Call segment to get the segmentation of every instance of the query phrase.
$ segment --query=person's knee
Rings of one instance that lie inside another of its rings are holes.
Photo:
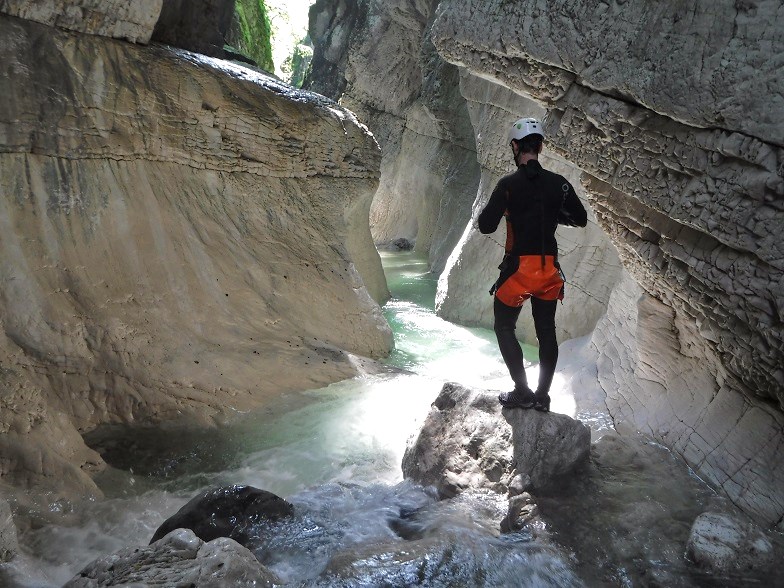
[[[515,325],[509,323],[495,321],[493,328],[496,334],[514,334],[515,330]]]

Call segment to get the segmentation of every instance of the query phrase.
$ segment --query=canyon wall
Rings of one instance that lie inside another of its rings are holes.
[[[459,94],[457,68],[445,62],[437,55],[428,35],[436,4],[433,0],[364,0],[357,2],[342,0],[318,0],[310,11],[310,34],[315,47],[311,73],[303,86],[337,100],[357,114],[359,119],[368,125],[382,148],[380,184],[371,211],[371,229],[375,243],[383,247],[400,238],[414,242],[417,251],[427,254],[434,270],[440,272],[470,216],[470,207],[475,195],[479,175],[472,130],[465,102]]]
[[[284,391],[312,388],[356,374],[366,356],[381,357],[392,348],[391,334],[372,295],[381,300],[388,292],[367,222],[371,199],[378,185],[380,154],[375,140],[350,112],[319,95],[297,91],[246,68],[163,45],[144,47],[97,36],[72,33],[0,13],[0,49],[5,75],[0,80],[0,397],[0,483],[51,492],[50,498],[98,492],[88,474],[103,467],[102,458],[83,444],[81,434],[103,423],[215,422],[251,408]]]
[[[636,286],[625,281],[593,339],[600,357],[599,372],[616,426],[640,429],[677,450],[697,472],[723,490],[737,504],[765,523],[784,525],[783,444],[784,368],[781,228],[784,217],[784,80],[779,73],[784,55],[784,7],[776,0],[668,3],[580,1],[554,7],[541,0],[491,4],[478,0],[442,1],[430,36],[442,57],[474,75],[495,80],[511,92],[534,99],[548,110],[545,128],[554,152],[583,171],[582,181],[600,225],[610,237]]]
[[[504,226],[493,236],[482,236],[473,227],[473,221],[500,177],[515,170],[506,138],[510,125],[522,116],[543,115],[545,109],[531,100],[514,94],[485,77],[473,76],[442,60],[431,40],[431,27],[438,2],[421,0],[365,1],[317,0],[310,13],[310,33],[316,45],[308,87],[342,102],[367,124],[383,148],[381,182],[371,210],[371,228],[375,242],[382,248],[400,237],[415,242],[415,250],[428,254],[432,272],[442,274],[437,303],[437,314],[460,324],[492,327],[492,300],[487,291],[498,276],[497,266],[503,256]],[[558,334],[561,339],[587,335],[604,313],[611,290],[621,269],[614,247],[592,219],[588,231],[560,230],[559,239],[563,266],[569,279],[568,303],[559,308]],[[577,168],[556,155],[542,159],[548,167],[569,177],[580,193]],[[531,313],[523,313],[517,332],[527,342],[536,343]]]

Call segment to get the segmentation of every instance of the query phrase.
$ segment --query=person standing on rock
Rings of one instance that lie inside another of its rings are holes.
[[[564,298],[564,278],[557,260],[558,253],[555,232],[558,224],[586,227],[587,213],[571,185],[564,177],[542,168],[537,158],[543,147],[544,136],[540,122],[532,118],[523,118],[514,123],[508,136],[518,170],[498,182],[487,204],[478,216],[478,228],[484,234],[492,233],[497,229],[502,217],[506,217],[507,234],[504,258],[499,268],[502,272],[490,292],[494,295],[494,328],[501,353],[515,385],[514,391],[499,394],[499,400],[504,407],[534,408],[541,411],[549,411],[550,401],[549,392],[558,357],[558,346],[555,329],[555,314],[558,301]],[[529,297],[539,346],[540,368],[538,385],[535,392],[528,386],[521,347],[515,335],[516,324],[524,303]]]

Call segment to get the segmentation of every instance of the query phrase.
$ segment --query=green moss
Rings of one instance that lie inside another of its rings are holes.
[[[300,89],[308,72],[313,55],[313,49],[308,35],[302,40],[295,46],[293,53],[288,59],[286,65],[291,72],[290,79],[290,84]]]
[[[234,18],[227,42],[239,51],[249,56],[262,68],[273,73],[274,67],[271,45],[271,27],[266,6],[263,0],[236,0]]]

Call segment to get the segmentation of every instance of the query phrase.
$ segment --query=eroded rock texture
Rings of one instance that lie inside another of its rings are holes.
[[[434,271],[441,271],[470,216],[470,204],[474,199],[479,176],[472,130],[465,104],[459,93],[457,68],[443,61],[436,53],[428,33],[437,1],[431,0],[363,0],[356,2],[341,0],[318,0],[310,12],[310,34],[315,44],[312,73],[304,86],[339,100],[368,125],[383,149],[380,184],[371,211],[371,228],[375,242],[383,246],[399,238],[415,241],[415,250],[428,254]]]
[[[367,224],[369,205],[378,182],[379,152],[371,137],[349,112],[319,96],[293,90],[244,68],[177,50],[147,48],[86,35],[71,34],[28,21],[1,16],[0,51],[7,75],[0,79],[0,301],[0,470],[4,482],[68,492],[96,491],[86,472],[102,466],[99,456],[85,446],[79,434],[99,424],[186,418],[209,422],[287,390],[310,388],[357,373],[351,353],[380,357],[391,348],[391,334],[367,288],[380,298],[387,290]]]
[[[638,0],[621,3],[576,2],[554,8],[538,0],[489,5],[478,0],[443,1],[431,35],[441,56],[479,76],[490,77],[516,93],[534,98],[549,110],[546,126],[554,151],[584,171],[583,181],[599,222],[615,244],[624,265],[642,289],[645,302],[610,310],[610,317],[626,311],[629,324],[602,328],[596,339],[602,358],[600,373],[617,423],[639,427],[675,447],[700,473],[724,489],[734,501],[767,523],[780,523],[784,514],[781,455],[784,366],[781,226],[784,206],[784,152],[783,148],[784,82],[779,72],[784,51],[784,9],[778,1],[654,4]]]
[[[148,42],[161,12],[163,0],[0,0],[0,12],[52,26],[75,31],[143,43]]]

